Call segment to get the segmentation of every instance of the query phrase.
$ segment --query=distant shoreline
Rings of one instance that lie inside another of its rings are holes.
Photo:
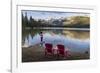
[[[61,29],[67,30],[71,30],[84,31],[90,31],[90,28],[72,28],[60,27],[34,27],[32,28],[28,27],[24,29],[54,29],[58,30]]]

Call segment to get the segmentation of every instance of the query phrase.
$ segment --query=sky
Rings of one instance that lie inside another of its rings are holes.
[[[52,18],[54,19],[65,18],[72,16],[89,16],[89,13],[82,13],[76,12],[78,13],[74,12],[61,12],[47,11],[36,11],[32,10],[34,11],[24,10],[22,12],[25,17],[26,12],[29,20],[30,16],[32,16],[32,18],[37,19],[41,19],[48,20]]]

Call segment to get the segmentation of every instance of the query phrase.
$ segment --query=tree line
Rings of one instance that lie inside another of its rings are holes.
[[[73,25],[69,24],[70,25],[66,24],[68,25],[64,24],[66,25],[63,24],[59,25],[54,25],[49,23],[45,20],[43,20],[39,19],[37,20],[33,18],[32,17],[31,15],[29,19],[26,14],[25,17],[22,13],[22,29],[28,28],[41,27],[63,27],[76,28],[89,28],[91,26],[88,24],[83,25],[78,23],[78,24]],[[84,22],[82,18],[81,16],[81,20],[82,24]],[[79,16],[78,18],[78,22],[80,20]],[[73,22],[77,21],[75,19],[77,18],[74,18],[75,21]],[[87,20],[85,19],[84,19],[85,21]],[[82,21],[83,21],[83,22],[82,22]]]

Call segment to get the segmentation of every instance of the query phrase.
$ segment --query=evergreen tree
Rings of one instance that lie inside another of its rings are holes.
[[[29,25],[28,24],[28,20],[27,13],[25,13],[25,19],[24,17],[25,24],[24,24],[27,28]]]

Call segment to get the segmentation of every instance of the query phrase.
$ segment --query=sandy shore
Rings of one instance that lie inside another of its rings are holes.
[[[59,57],[55,54],[56,55],[51,55],[45,56],[44,52],[44,48],[39,45],[41,44],[37,44],[37,45],[26,48],[22,48],[22,62],[33,62],[46,61],[52,61],[65,60],[78,60],[89,59],[89,54],[85,53],[81,54],[82,53],[71,52],[71,56],[65,58],[61,57]]]

